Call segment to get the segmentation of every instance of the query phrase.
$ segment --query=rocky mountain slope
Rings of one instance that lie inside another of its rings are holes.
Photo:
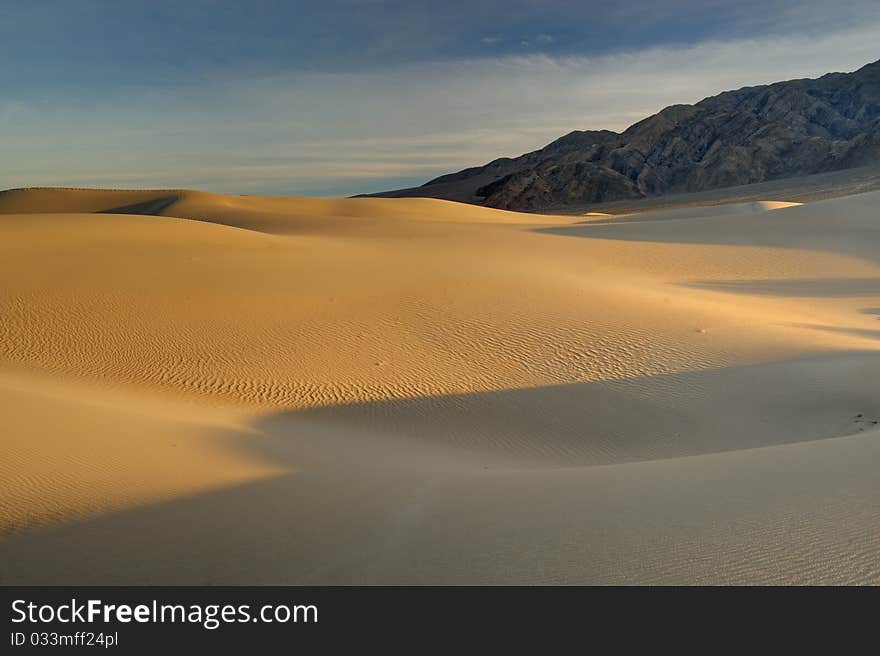
[[[539,211],[548,208],[707,190],[863,166],[880,161],[880,60],[851,73],[832,73],[816,79],[801,79],[728,91],[692,105],[673,105],[619,133],[608,131],[574,131],[541,149],[515,158],[500,158],[488,164],[435,178],[421,187],[374,194],[378,196],[424,196],[450,199],[521,211]]]

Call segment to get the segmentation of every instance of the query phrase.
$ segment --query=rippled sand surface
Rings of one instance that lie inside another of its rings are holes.
[[[518,214],[429,199],[322,199],[227,196],[187,191],[31,190],[0,192],[0,584],[841,583],[880,583],[880,322],[880,192],[800,205],[770,201],[615,216],[549,216]]]

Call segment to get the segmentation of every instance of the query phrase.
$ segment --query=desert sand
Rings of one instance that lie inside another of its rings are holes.
[[[807,584],[880,583],[880,252],[879,191],[800,205],[774,199],[630,214],[565,216],[520,214],[431,199],[321,199],[214,195],[201,192],[30,189],[0,193],[0,584]]]

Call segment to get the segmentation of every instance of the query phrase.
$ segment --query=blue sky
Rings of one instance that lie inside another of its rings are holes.
[[[440,173],[533,149],[572,129],[622,128],[672,102],[691,102],[728,88],[854,68],[880,57],[880,4],[875,1],[734,1],[704,0],[589,2],[544,1],[436,2],[224,0],[0,0],[0,126],[4,135],[4,155],[0,160],[0,187],[51,185],[139,187],[190,187],[234,193],[341,195],[419,183]]]

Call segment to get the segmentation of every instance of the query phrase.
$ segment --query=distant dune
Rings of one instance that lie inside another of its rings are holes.
[[[0,192],[0,536],[0,581],[5,584],[149,584],[880,583],[880,395],[880,228],[877,192],[804,204],[767,200],[610,216],[521,214],[433,199],[315,199],[221,195],[181,190],[132,191],[33,189]]]

